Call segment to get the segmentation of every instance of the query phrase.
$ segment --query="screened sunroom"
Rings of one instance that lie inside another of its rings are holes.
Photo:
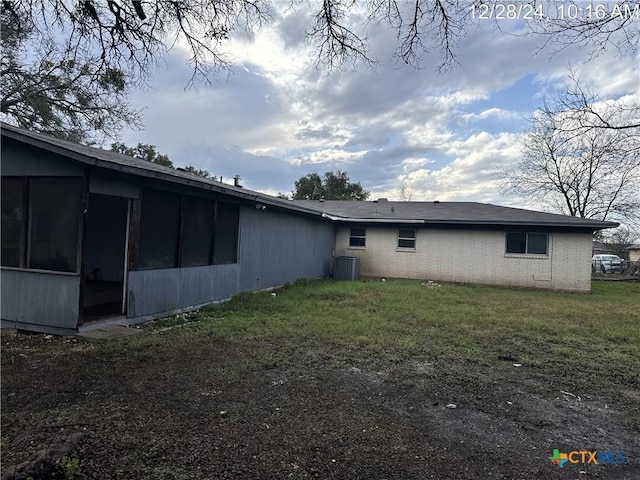
[[[289,202],[210,180],[193,177],[185,173],[107,151],[78,145],[2,125],[2,325],[25,329],[58,333],[73,332],[92,323],[112,320],[131,323],[196,308],[204,304],[228,298],[242,291],[273,287],[296,279],[327,276],[330,272],[334,230],[317,212],[294,206]]]

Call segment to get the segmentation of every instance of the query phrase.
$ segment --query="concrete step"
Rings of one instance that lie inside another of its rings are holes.
[[[109,340],[126,337],[132,335],[138,334],[142,332],[141,329],[129,327],[122,325],[117,325],[108,325],[82,331],[76,335],[76,337],[87,340],[92,341]]]

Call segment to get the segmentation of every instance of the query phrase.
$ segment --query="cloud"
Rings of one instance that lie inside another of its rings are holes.
[[[484,110],[479,113],[463,113],[458,117],[460,121],[467,123],[491,119],[495,119],[503,121],[509,121],[515,119],[519,119],[519,115],[515,112],[510,111],[498,108],[489,108],[491,109]]]
[[[404,163],[405,171],[395,178],[395,185],[389,183],[386,189],[376,190],[376,195],[399,199],[400,185],[404,185],[407,192],[411,194],[413,200],[474,201],[493,203],[505,203],[499,191],[499,182],[498,175],[502,168],[517,161],[519,155],[517,135],[506,133],[492,135],[485,132],[451,143],[446,153],[454,159],[440,168],[425,168],[425,166],[435,162],[415,163]]]
[[[471,27],[455,48],[460,65],[440,75],[436,71],[439,61],[437,49],[424,53],[423,68],[418,71],[397,63],[392,57],[397,40],[390,29],[366,27],[371,55],[381,60],[374,68],[359,65],[329,72],[313,67],[314,48],[304,39],[314,12],[304,4],[275,2],[274,21],[251,36],[237,36],[226,45],[236,64],[232,75],[218,79],[211,88],[184,90],[190,76],[186,53],[178,47],[167,59],[166,70],[154,78],[154,89],[138,92],[133,99],[136,106],[146,106],[146,131],[124,133],[125,144],[152,143],[179,165],[190,164],[228,178],[238,173],[247,187],[268,192],[291,191],[295,180],[308,173],[341,169],[377,195],[398,198],[400,185],[413,192],[412,199],[472,200],[513,205],[518,200],[500,196],[495,176],[500,167],[518,161],[518,138],[526,127],[524,116],[542,103],[543,97],[567,79],[569,65],[594,86],[606,100],[638,97],[639,60],[605,55],[590,59],[584,49],[569,47],[550,58],[547,51],[539,51],[540,37],[504,35],[484,23]]]
[[[305,168],[294,165],[280,158],[263,155],[254,155],[235,146],[202,143],[198,144],[187,143],[178,147],[176,151],[168,152],[175,165],[181,166],[191,164],[208,171],[217,177],[223,176],[223,181],[230,183],[232,178],[238,174],[242,179],[241,184],[249,189],[254,190],[277,192],[289,192],[293,187],[295,180],[306,174]]]
[[[403,171],[408,172],[414,171],[428,164],[435,162],[426,158],[407,158],[401,162],[402,167]]]

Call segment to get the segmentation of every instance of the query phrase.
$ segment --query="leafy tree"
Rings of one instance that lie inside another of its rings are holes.
[[[156,164],[172,168],[176,168],[167,155],[158,153],[155,146],[153,145],[138,143],[137,147],[129,147],[122,143],[116,142],[111,145],[111,150],[135,158],[141,159]],[[211,173],[206,170],[197,168],[191,165],[184,167],[177,167],[178,170],[200,177],[209,179],[213,179],[214,177]]]
[[[322,178],[316,173],[310,173],[295,182],[295,189],[292,193],[293,200],[308,199],[347,200],[365,200],[369,197],[370,193],[364,189],[359,182],[354,183],[349,181],[348,173],[339,171],[334,172],[326,172]]]
[[[564,213],[575,216],[620,221],[632,227],[640,221],[640,124],[640,106],[636,103],[602,102],[596,94],[587,94],[588,90],[573,76],[571,82],[560,91],[541,109],[532,113],[530,119],[530,128],[522,143],[522,161],[503,172],[505,191],[519,195],[525,198],[543,202]]]
[[[43,39],[37,29],[24,14],[20,17],[3,7],[0,14],[2,37],[2,57],[0,68],[1,113],[4,120],[21,127],[78,142],[93,142],[107,136],[112,137],[125,125],[135,128],[140,126],[141,114],[130,107],[127,101],[128,89],[124,73],[116,67],[107,66],[101,69],[97,59],[79,54],[70,56],[52,39]]]
[[[118,142],[111,144],[111,150],[126,155],[136,158],[148,161],[152,163],[169,167],[174,168],[174,165],[167,155],[160,154],[156,151],[156,147],[153,145],[138,143],[137,147],[127,147],[125,144]]]
[[[206,170],[202,169],[198,169],[191,165],[186,166],[188,167],[180,168],[180,170],[181,170],[191,174],[197,176],[205,178],[210,179],[214,178],[212,174]]]

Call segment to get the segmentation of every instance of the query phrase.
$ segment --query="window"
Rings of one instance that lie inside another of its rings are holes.
[[[2,178],[1,189],[1,208],[2,212],[1,217],[2,221],[1,226],[2,245],[1,256],[1,264],[5,266],[20,267],[24,265],[25,236],[25,221],[24,192],[25,182],[23,178]]]
[[[67,272],[77,271],[78,249],[78,237],[82,181],[81,177],[50,177],[16,178],[7,177],[2,179],[2,265],[8,266]]]
[[[69,272],[76,271],[78,244],[79,211],[81,192],[81,178],[32,178],[30,182],[30,237],[29,268]]]
[[[177,268],[219,264],[237,263],[239,219],[239,205],[184,195],[161,190],[145,189],[142,197],[140,228],[139,269]]]
[[[239,219],[239,205],[226,203],[222,202],[218,202],[216,207],[214,245],[213,264],[228,264],[237,262],[237,250]]]
[[[211,263],[211,255],[213,228],[213,201],[192,197],[184,196],[183,201],[182,230],[182,241],[180,251],[180,263],[181,267],[208,265]]]
[[[544,233],[507,232],[506,237],[506,253],[511,254],[528,254],[547,255],[548,234]]]
[[[164,268],[177,268],[177,258],[179,237],[180,215],[180,198],[178,194],[169,192],[150,189],[144,189],[141,208],[139,260],[139,267],[143,269]]]
[[[398,248],[415,249],[415,245],[416,231],[413,229],[398,229]]]
[[[366,228],[361,228],[354,227],[350,229],[349,247],[365,247],[366,241]]]

